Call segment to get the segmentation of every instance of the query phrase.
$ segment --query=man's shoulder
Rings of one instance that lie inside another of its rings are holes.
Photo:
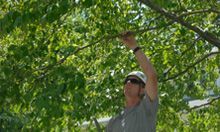
[[[116,120],[120,120],[122,117],[122,112],[121,112],[117,114],[110,119],[111,123],[112,122]]]
[[[139,109],[143,110],[149,114],[156,113],[158,108],[158,99],[159,101],[158,96],[155,100],[151,101],[148,95],[145,95],[141,101],[138,107],[138,109]]]
[[[118,123],[115,122],[121,121],[120,120],[122,117],[120,113],[112,117],[109,121],[107,125],[107,130],[112,130],[113,126]]]

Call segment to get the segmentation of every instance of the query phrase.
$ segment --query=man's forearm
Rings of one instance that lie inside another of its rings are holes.
[[[136,52],[135,53],[136,58],[141,68],[147,77],[146,90],[146,91],[148,95],[151,99],[152,100],[154,100],[156,98],[157,94],[157,77],[156,72],[153,66],[150,61],[146,56],[141,49]]]

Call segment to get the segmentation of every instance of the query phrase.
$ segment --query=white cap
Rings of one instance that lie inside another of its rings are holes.
[[[129,76],[135,76],[142,80],[146,85],[147,78],[143,72],[139,71],[134,71],[130,73],[126,76],[128,77]]]

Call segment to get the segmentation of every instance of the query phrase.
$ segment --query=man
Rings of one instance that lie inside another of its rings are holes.
[[[132,72],[128,74],[124,82],[125,107],[125,109],[119,114],[115,117],[110,120],[107,126],[106,131],[109,132],[152,132],[156,131],[156,116],[158,104],[157,85],[157,79],[156,72],[149,60],[138,45],[132,32],[127,32],[123,33],[121,38],[123,43],[130,49],[134,51],[133,52],[143,72],[137,71]]]

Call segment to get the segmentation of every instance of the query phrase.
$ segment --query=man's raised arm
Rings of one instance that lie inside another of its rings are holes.
[[[135,38],[132,32],[126,32],[124,33],[123,33],[121,38],[123,43],[129,48],[134,51],[134,53],[138,62],[138,63],[146,76],[147,76],[147,81],[145,87],[147,94],[150,98],[152,102],[157,96],[157,86],[158,84],[156,72],[153,66],[150,62],[150,61],[141,49],[139,48]]]

